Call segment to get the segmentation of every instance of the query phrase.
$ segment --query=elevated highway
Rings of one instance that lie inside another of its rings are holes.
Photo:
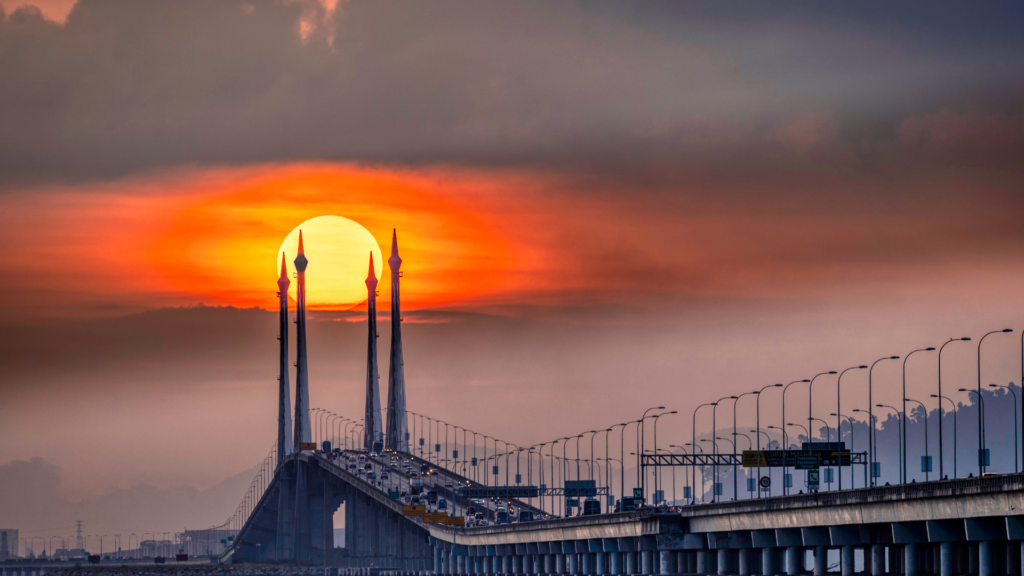
[[[829,551],[838,556],[842,575],[852,576],[858,563],[874,576],[889,574],[954,576],[960,574],[1020,574],[1024,525],[1024,474],[1015,474],[687,506],[669,514],[646,508],[640,511],[477,527],[459,527],[424,523],[422,518],[402,516],[402,503],[389,499],[387,492],[320,456],[305,452],[291,456],[281,468],[222,561],[290,560],[328,566],[364,566],[445,573],[596,574],[780,574],[827,573]],[[334,550],[333,515],[345,501],[346,541],[342,550]]]

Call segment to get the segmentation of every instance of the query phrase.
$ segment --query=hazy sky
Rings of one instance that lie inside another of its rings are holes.
[[[972,4],[923,2],[833,4],[712,2],[317,2],[312,0],[36,1],[0,0],[0,288],[9,304],[0,311],[0,464],[39,456],[62,470],[55,493],[75,501],[138,485],[210,487],[257,464],[274,440],[276,399],[276,253],[287,233],[308,218],[331,213],[358,221],[388,250],[393,227],[402,244],[405,353],[409,408],[525,445],[634,419],[654,404],[682,413],[659,424],[659,441],[686,442],[695,405],[735,394],[1006,327],[1017,332],[986,340],[982,380],[1020,383],[1020,330],[1024,328],[1024,172],[1024,8],[1017,2]],[[347,415],[362,413],[366,327],[359,311],[312,313],[310,327],[311,403]],[[951,391],[977,382],[977,348],[966,343],[948,347],[942,366]],[[908,366],[908,394],[932,400],[936,358],[919,355]],[[898,402],[901,363],[888,361],[875,369],[875,395]],[[866,408],[866,373],[843,377],[843,406]],[[779,419],[779,396],[765,394],[761,417]],[[386,375],[388,330],[382,314],[381,373]],[[822,405],[835,401],[835,379],[820,389]],[[753,405],[747,397],[737,412],[752,425]],[[806,411],[806,390],[786,404]]]

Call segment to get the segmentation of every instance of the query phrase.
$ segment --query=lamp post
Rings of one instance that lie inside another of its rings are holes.
[[[847,415],[840,415],[841,419],[845,417],[850,427],[850,445],[851,459],[852,461],[852,455],[854,451],[854,446],[853,441],[854,437],[853,433],[854,429],[853,421],[851,417]],[[851,461],[851,489],[855,488],[855,477]],[[837,435],[840,439],[842,437],[840,429],[837,429]],[[831,416],[836,416],[838,415],[832,412]],[[841,463],[841,453],[840,455],[840,465]],[[840,477],[841,475],[841,467],[840,469]]]
[[[940,469],[939,474],[940,478],[944,476],[944,461],[943,438],[943,418],[941,402],[939,404],[939,424],[938,428],[939,444],[939,463]],[[951,339],[945,343],[939,348],[938,359],[938,386],[937,395],[942,396],[942,387],[941,389],[942,377],[941,363],[943,349],[950,343],[957,341],[970,341],[970,337],[963,337],[958,339]],[[906,440],[906,434],[904,434],[904,443]],[[906,449],[904,449],[904,458],[906,455]]]
[[[644,447],[643,445],[645,433],[644,425],[644,421],[646,418],[648,413],[654,410],[664,410],[665,406],[657,406],[645,410],[639,422],[638,431],[637,452],[642,453]],[[641,474],[639,462],[639,455],[638,457],[638,464],[637,468],[638,480],[638,486],[642,485],[641,482]]]
[[[968,393],[968,394],[973,393],[977,394],[979,401],[979,419],[984,426],[984,416],[985,408],[984,399],[982,395],[975,390],[964,389],[962,388],[957,391]],[[980,452],[983,448],[979,450],[979,467],[981,460],[981,452]],[[982,474],[979,472],[979,476]]]
[[[713,496],[719,496],[714,492],[717,490],[718,482],[717,442],[712,442],[713,446],[713,456],[714,460],[713,465]],[[716,418],[718,404],[727,399],[737,400],[737,396],[730,396],[728,397],[722,397],[713,404],[712,410],[713,414],[712,437],[714,438],[717,433]],[[717,501],[714,497],[713,502]]]
[[[714,440],[720,440],[729,441],[732,448],[733,453],[736,454],[735,440],[716,436]],[[738,485],[736,476],[734,474],[734,490],[733,501],[738,501],[738,490],[737,492]],[[714,443],[717,445],[717,442]]]
[[[697,441],[695,433],[695,425],[696,415],[700,408],[708,406],[714,406],[718,403],[705,403],[695,408],[692,419],[692,439],[691,444],[695,447],[697,447]],[[695,487],[695,483],[696,461],[691,467],[691,485]],[[703,476],[704,472],[702,470],[702,503],[704,498],[703,487]]]
[[[979,413],[979,421],[978,425],[979,435],[979,477],[983,474],[986,467],[985,460],[985,430],[983,418],[981,413]],[[986,337],[992,334],[1001,333],[1009,333],[1013,330],[1008,328],[1000,330],[988,332],[979,340],[977,350],[977,372],[978,376],[977,383],[977,392],[980,399],[981,397],[981,346]]]
[[[760,414],[759,406],[760,400],[763,392],[770,388],[784,386],[780,383],[779,383],[766,386],[757,391],[756,408],[757,461],[758,461],[757,470],[757,479],[760,480],[761,476],[761,468],[760,463],[762,458],[761,453],[761,442],[760,433],[761,435],[759,412]],[[757,489],[757,498],[761,498],[761,490]]]
[[[1017,398],[1015,392],[1007,384],[1006,386],[993,384],[989,384],[989,387],[996,388],[1004,388],[1013,396],[1014,402],[1013,410],[1014,416],[1014,423],[1013,432],[1011,433],[1014,443],[1014,452],[1015,456],[1014,467],[1014,472],[1019,472],[1018,463],[1018,453],[1016,432],[1018,423],[1017,416]]]
[[[789,494],[786,484],[787,465],[786,458],[786,452],[789,446],[788,440],[788,436],[785,425],[786,421],[785,412],[785,394],[789,386],[798,382],[811,383],[810,379],[805,379],[791,382],[784,387],[782,395],[782,425],[780,429],[782,433],[783,451],[783,495]]]
[[[733,416],[733,429],[732,436],[734,440],[733,444],[734,458],[739,455],[735,443],[735,438],[737,434],[737,410],[738,400],[744,396],[749,395],[759,396],[759,391],[752,391],[739,394],[740,395],[734,397]],[[738,464],[734,461],[733,467],[734,469],[734,499],[738,501]]]
[[[897,418],[897,427],[899,431],[899,441],[901,446],[906,446],[906,436],[902,434],[902,430],[905,430],[906,416],[906,412],[901,412],[895,407],[882,404],[876,404],[875,407],[886,408],[892,410],[895,414]],[[903,452],[903,457],[906,458],[906,452]],[[877,445],[875,448],[877,453]]]
[[[868,461],[868,467],[872,468],[871,472],[873,473],[873,465],[875,455],[873,450],[874,440],[874,429],[872,425],[872,421],[873,391],[873,370],[876,364],[887,359],[899,359],[899,355],[881,358],[872,363],[869,372],[869,399],[868,403],[869,419],[868,450],[869,454]],[[851,453],[852,451],[852,444],[853,426],[851,421]],[[853,471],[851,466],[851,484],[853,481]],[[904,397],[905,395],[905,380],[904,382]]]
[[[850,370],[857,369],[865,369],[869,367],[863,364],[859,366],[851,367],[844,370],[839,375],[837,379],[837,435],[837,451],[839,450],[842,440],[840,432],[841,426],[841,381],[843,374]],[[842,455],[840,450],[838,466],[838,489],[842,491],[842,476],[841,472],[842,464]],[[869,372],[869,394],[870,392],[870,370]],[[852,427],[851,434],[852,436]]]
[[[920,401],[908,398],[904,398],[904,402],[916,402],[921,406],[924,413],[925,437],[925,461],[926,463],[929,455],[928,446],[928,426],[927,422],[928,418],[928,411],[924,404]],[[922,465],[922,470],[926,475],[926,481],[930,481],[930,471],[931,467],[930,465],[926,467]],[[904,414],[904,418],[906,418],[907,414]]]
[[[954,433],[953,449],[954,455],[953,461],[954,469],[954,479],[957,475],[957,405],[953,400],[947,397],[934,394],[930,397],[939,399],[941,406],[941,400],[948,400],[953,407]],[[946,479],[946,477],[942,477],[942,479]]]
[[[812,378],[809,385],[808,392],[809,405],[808,408],[808,424],[807,428],[809,432],[811,426],[811,422],[813,418],[812,402],[813,396],[813,385],[815,380],[819,377],[823,375],[833,375],[838,373],[835,371],[831,371],[819,374]],[[810,441],[810,436],[808,436],[808,440]]]
[[[655,415],[652,416],[654,421],[653,427],[654,435],[654,453],[657,454],[657,426],[658,420],[661,416],[678,414],[676,410]],[[661,483],[660,478],[660,467],[656,467],[655,472],[655,492],[659,489]]]
[[[907,454],[906,439],[907,435],[906,428],[906,419],[901,417],[900,452],[901,456],[900,461],[900,483],[906,483],[907,479],[907,464],[906,460]],[[906,365],[911,355],[918,352],[925,351],[934,351],[935,347],[928,347],[926,348],[913,350],[904,357],[902,375],[902,388],[903,386],[902,398],[906,398]],[[940,404],[940,471],[941,469],[941,402]],[[940,352],[940,365],[939,386],[941,395],[941,349]],[[872,440],[871,445],[873,456],[876,442]],[[872,423],[872,438],[875,438],[874,426]],[[903,406],[903,413],[906,414],[906,404],[904,401]],[[869,402],[869,410],[875,405]],[[872,461],[872,468],[874,468],[874,458]],[[872,479],[874,477],[874,470],[872,470]]]

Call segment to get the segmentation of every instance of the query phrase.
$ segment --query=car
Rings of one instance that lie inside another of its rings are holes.
[[[422,491],[423,483],[422,479],[416,474],[412,474],[409,480],[410,488],[410,492],[415,495],[418,495]]]
[[[454,486],[452,481],[450,480],[446,480],[445,483],[445,488],[449,489],[453,489]]]
[[[518,522],[522,523],[525,522],[530,522],[534,520],[534,516],[532,511],[526,510],[520,510],[518,517]]]
[[[476,525],[481,526],[486,526],[486,520],[485,515],[481,512],[477,512],[474,516],[474,520]]]
[[[474,516],[477,512],[477,510],[475,506],[471,505],[467,507],[466,512],[468,516]]]
[[[445,498],[439,498],[437,501],[437,509],[438,511],[447,510],[447,502]]]
[[[383,473],[382,471],[381,478],[382,480],[389,479],[389,475],[388,472],[384,471]]]

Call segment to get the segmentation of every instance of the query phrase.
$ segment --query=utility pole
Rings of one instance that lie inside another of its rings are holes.
[[[76,546],[79,550],[84,549],[82,534],[83,521],[77,519],[76,524]]]

